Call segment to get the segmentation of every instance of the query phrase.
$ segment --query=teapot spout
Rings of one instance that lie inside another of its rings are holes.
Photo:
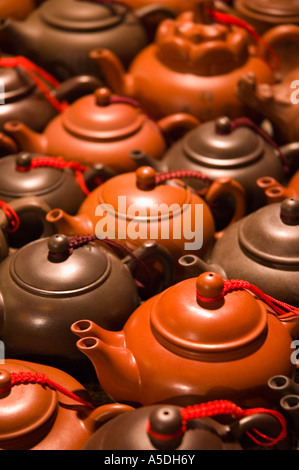
[[[78,349],[90,359],[94,367],[96,374],[101,385],[105,392],[112,397],[116,401],[120,401],[130,403],[140,403],[140,378],[138,368],[134,357],[128,349],[124,347],[116,347],[106,343],[98,338],[94,337],[86,337],[79,340],[76,344]],[[115,332],[109,332],[113,335]]]
[[[297,197],[295,191],[290,188],[285,187],[272,177],[260,177],[256,182],[257,186],[263,190],[268,204],[281,202],[285,199],[291,197]]]
[[[4,131],[14,139],[20,150],[29,152],[36,153],[46,154],[48,149],[48,144],[46,136],[38,133],[29,128],[28,126],[20,121],[7,121],[4,125]]]
[[[71,330],[74,334],[80,338],[95,337],[108,344],[115,347],[125,347],[125,343],[124,336],[122,331],[118,332],[112,331],[107,330],[99,326],[92,321],[88,320],[79,320],[71,325]]]
[[[103,48],[98,48],[100,49],[95,49],[90,52],[90,58],[96,61],[102,72],[104,79],[108,86],[113,92],[121,95],[132,96],[134,95],[134,80],[132,76],[126,72],[119,58],[111,51],[107,49]]]
[[[178,261],[181,268],[182,274],[182,279],[186,279],[194,277],[197,277],[205,272],[213,271],[220,275],[224,279],[228,278],[227,277],[225,272],[219,265],[209,264],[195,255],[188,254],[181,257]]]
[[[94,227],[91,220],[87,215],[83,214],[72,216],[68,214],[64,211],[60,209],[53,209],[46,214],[46,220],[54,225],[56,232],[68,236],[94,234]]]

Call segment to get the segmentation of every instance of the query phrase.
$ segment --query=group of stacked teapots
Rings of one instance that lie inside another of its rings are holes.
[[[5,347],[5,360],[0,365],[0,449],[156,450],[249,449],[296,449],[299,440],[296,341],[299,335],[299,298],[297,288],[299,272],[298,233],[299,218],[298,145],[295,104],[287,101],[290,84],[296,79],[299,7],[288,1],[273,10],[273,2],[179,0],[150,1],[50,0],[32,2],[15,0],[1,10],[0,46],[3,52],[0,69],[4,86],[0,123],[0,338]],[[104,397],[95,407],[86,386],[90,366]],[[254,15],[259,22],[254,23],[261,39],[250,25]],[[274,70],[280,60],[282,68]]]

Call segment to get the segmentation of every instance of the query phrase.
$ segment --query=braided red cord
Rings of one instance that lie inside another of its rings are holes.
[[[87,402],[65,388],[53,381],[43,374],[39,373],[25,372],[20,372],[16,373],[12,372],[11,375],[11,383],[7,386],[0,389],[0,393],[4,393],[10,390],[13,386],[21,384],[35,384],[46,385],[53,389],[78,402],[90,408],[94,409],[93,405]]]
[[[281,431],[277,437],[270,437],[255,429],[253,431],[256,435],[265,440],[261,441],[250,432],[246,434],[257,444],[263,446],[272,446],[283,440],[286,436],[286,421],[282,414],[277,411],[264,408],[255,408],[244,410],[242,408],[227,400],[216,400],[209,402],[200,404],[200,405],[189,406],[180,410],[182,418],[182,425],[180,430],[170,435],[157,433],[151,429],[149,420],[146,424],[147,432],[153,437],[157,439],[167,441],[175,439],[182,436],[186,431],[190,420],[218,415],[230,415],[237,419],[254,414],[265,413],[269,414],[275,417],[281,426]]]
[[[187,170],[181,169],[183,170],[175,170],[163,173],[160,173],[156,175],[156,185],[161,184],[168,180],[172,179],[176,179],[191,178],[200,179],[205,182],[209,184],[213,184],[213,180],[205,175],[204,173],[194,170]]]
[[[51,75],[43,69],[32,62],[26,58],[22,56],[18,56],[10,58],[0,58],[0,66],[7,67],[22,67],[26,72],[34,81],[37,86],[48,100],[59,113],[63,111],[68,105],[66,102],[61,103],[54,97],[49,88],[40,77],[50,83],[55,89],[60,83]]]
[[[0,200],[0,206],[4,212],[6,216],[10,219],[10,227],[8,230],[9,233],[13,233],[18,230],[19,226],[20,226],[20,222],[19,218],[17,214],[12,208],[10,205],[5,202]]]
[[[264,45],[268,51],[274,63],[270,63],[261,53],[259,53],[260,57],[268,64],[270,68],[281,68],[281,63],[275,52],[272,48],[263,38],[259,36],[255,29],[252,25],[241,19],[227,14],[216,11],[206,6],[207,11],[215,21],[224,24],[232,25],[240,27],[246,30],[253,38],[256,42]]]
[[[216,302],[220,300],[228,293],[233,291],[242,290],[249,290],[260,298],[264,301],[279,315],[283,316],[283,319],[287,318],[290,319],[295,316],[299,316],[299,308],[293,306],[282,301],[276,299],[265,293],[260,289],[256,286],[251,284],[247,281],[235,279],[229,280],[224,280],[224,287],[222,292],[219,296],[212,298],[202,297],[197,290],[196,295],[200,301],[209,303]],[[290,313],[295,314],[290,316],[285,310],[286,310]]]

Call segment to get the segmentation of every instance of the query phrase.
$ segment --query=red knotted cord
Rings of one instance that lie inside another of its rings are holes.
[[[216,22],[229,25],[237,26],[246,30],[253,38],[256,42],[261,44],[265,46],[274,62],[272,65],[260,52],[259,54],[262,59],[269,65],[269,67],[273,69],[275,67],[279,69],[281,68],[281,63],[275,52],[272,48],[263,38],[259,36],[255,29],[252,25],[241,19],[212,9],[206,6],[206,10]]]
[[[222,293],[218,296],[213,298],[209,298],[201,296],[197,290],[196,294],[197,298],[201,301],[210,303],[219,301],[228,293],[233,291],[242,290],[246,290],[250,291],[270,306],[278,315],[283,316],[283,320],[287,319],[289,320],[295,318],[299,315],[299,308],[293,306],[282,301],[276,299],[266,294],[260,289],[256,286],[251,284],[247,281],[235,279],[229,280],[224,280],[224,287]]]
[[[61,103],[52,94],[50,89],[44,82],[41,78],[45,80],[49,83],[55,88],[59,87],[59,82],[50,74],[43,69],[32,62],[26,58],[22,56],[18,56],[10,58],[0,58],[0,66],[5,67],[19,67],[23,68],[26,72],[34,81],[37,87],[38,87],[48,100],[59,113],[63,111],[69,104],[65,102]]]
[[[10,227],[8,230],[9,233],[13,233],[17,231],[20,225],[20,221],[18,216],[16,212],[14,211],[10,205],[5,202],[0,200],[0,206],[4,212],[7,217],[9,218],[10,222]]]
[[[266,435],[255,429],[253,430],[259,437],[263,438],[266,442],[261,441],[250,432],[247,431],[247,435],[257,444],[263,446],[272,446],[283,440],[286,436],[286,430],[287,428],[285,419],[282,414],[277,411],[264,408],[260,408],[244,409],[227,400],[217,400],[183,408],[180,411],[182,418],[182,425],[180,430],[175,433],[170,435],[160,434],[155,432],[151,429],[149,421],[146,423],[147,432],[153,437],[157,439],[166,441],[168,440],[172,440],[183,435],[186,431],[188,426],[188,421],[204,417],[208,417],[218,415],[230,415],[237,419],[255,414],[264,413],[274,416],[278,421],[281,426],[281,430],[278,436],[273,438]]]
[[[43,374],[39,373],[25,372],[20,372],[16,373],[12,372],[11,375],[11,380],[10,384],[3,388],[0,388],[0,393],[5,393],[9,391],[13,386],[21,384],[35,384],[46,385],[53,389],[78,402],[90,408],[94,409],[94,406],[88,402],[87,402],[65,388],[53,381]]]
[[[161,184],[168,180],[172,179],[176,179],[191,178],[200,179],[205,182],[209,184],[212,184],[214,180],[213,180],[208,177],[203,173],[195,170],[187,170],[181,169],[183,170],[175,170],[163,173],[160,173],[156,175],[156,185]]]

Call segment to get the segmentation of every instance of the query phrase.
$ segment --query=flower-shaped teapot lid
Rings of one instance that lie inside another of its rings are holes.
[[[88,95],[78,100],[66,109],[61,118],[63,126],[67,131],[83,139],[87,139],[101,141],[108,141],[125,138],[137,132],[148,118],[138,105],[134,101],[120,97],[111,94],[110,90],[106,88],[100,88],[95,91],[94,94]]]
[[[255,299],[253,295],[245,291],[232,292],[223,299],[221,295],[224,287],[224,281],[217,273],[207,272],[200,275],[197,279],[191,278],[175,285],[162,293],[154,302],[150,314],[150,323],[153,334],[159,343],[172,352],[176,354],[187,358],[213,362],[221,360],[231,360],[251,354],[264,340],[267,333],[267,311],[263,304]],[[200,297],[208,298],[210,302],[203,302]]]

